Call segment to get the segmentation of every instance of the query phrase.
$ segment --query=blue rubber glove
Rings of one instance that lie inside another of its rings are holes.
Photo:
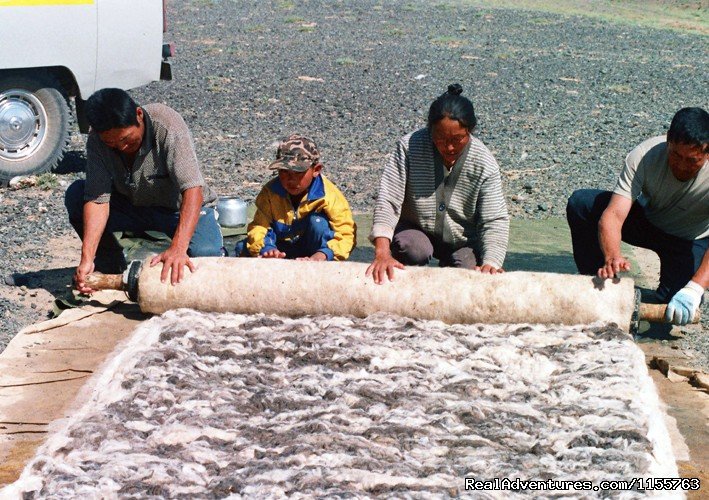
[[[695,314],[700,304],[703,297],[704,290],[697,282],[689,281],[686,286],[679,291],[673,296],[666,309],[665,320],[677,325],[685,325],[691,321]]]

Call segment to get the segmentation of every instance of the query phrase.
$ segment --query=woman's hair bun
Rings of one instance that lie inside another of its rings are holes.
[[[453,95],[457,96],[462,94],[463,90],[463,88],[460,84],[456,83],[448,86],[447,93]]]
[[[471,133],[477,124],[473,103],[466,97],[461,95],[463,91],[463,87],[459,83],[455,83],[448,86],[447,91],[438,97],[431,105],[429,109],[428,120],[428,126],[431,128],[442,119],[446,117],[457,121]]]

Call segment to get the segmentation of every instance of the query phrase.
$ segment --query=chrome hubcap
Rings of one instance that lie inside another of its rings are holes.
[[[45,134],[47,121],[46,112],[42,104],[32,93],[19,89],[10,89],[0,93],[0,159],[11,160],[22,160],[32,155],[41,144]]]

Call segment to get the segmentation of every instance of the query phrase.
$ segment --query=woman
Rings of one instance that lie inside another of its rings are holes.
[[[471,134],[477,123],[472,102],[462,95],[462,86],[455,84],[433,102],[429,110],[427,127],[407,135],[400,139],[384,170],[375,209],[373,226],[370,237],[375,247],[375,258],[367,270],[377,284],[394,279],[394,268],[404,269],[404,265],[427,265],[434,256],[442,266],[460,267],[492,274],[501,272],[508,244],[509,218],[502,191],[499,166],[486,146]]]

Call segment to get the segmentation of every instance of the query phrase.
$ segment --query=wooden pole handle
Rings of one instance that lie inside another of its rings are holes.
[[[665,319],[665,313],[667,308],[667,304],[652,304],[640,303],[638,311],[638,319],[642,321],[642,320],[655,323],[669,323]],[[698,308],[690,323],[695,324],[700,322],[701,318],[701,314]]]
[[[97,272],[89,274],[85,277],[85,284],[94,290],[126,290],[127,286],[123,281],[123,276],[120,274],[105,274]]]

